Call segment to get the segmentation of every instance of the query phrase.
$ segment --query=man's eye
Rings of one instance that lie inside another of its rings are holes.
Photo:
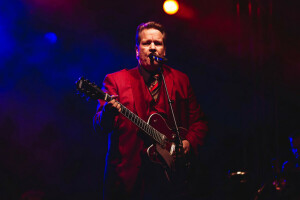
[[[144,42],[141,44],[146,45],[150,45],[151,43],[149,40],[148,42]]]
[[[155,42],[154,44],[158,46],[163,44],[160,42]]]

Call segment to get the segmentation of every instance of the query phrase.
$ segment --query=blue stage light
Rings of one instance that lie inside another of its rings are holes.
[[[51,32],[45,34],[45,38],[51,43],[56,43],[57,41],[57,37],[55,33]]]

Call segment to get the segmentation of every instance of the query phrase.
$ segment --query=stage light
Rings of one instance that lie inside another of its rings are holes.
[[[179,5],[177,1],[175,0],[166,0],[163,5],[164,12],[165,11],[167,14],[171,15],[175,14],[178,10],[179,9]]]
[[[57,39],[57,38],[56,34],[52,32],[49,32],[45,34],[45,38],[51,43],[56,43]]]

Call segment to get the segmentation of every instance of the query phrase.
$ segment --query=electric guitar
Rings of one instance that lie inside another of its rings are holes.
[[[156,113],[152,114],[146,122],[134,113],[118,102],[122,108],[120,113],[141,129],[143,132],[152,138],[153,144],[146,149],[146,152],[150,160],[153,162],[161,164],[164,168],[168,180],[172,182],[177,181],[186,175],[183,175],[188,167],[189,169],[189,162],[186,162],[186,159],[182,149],[180,150],[175,146],[177,137],[175,133],[169,128],[164,118],[160,114]],[[102,91],[97,85],[82,77],[76,82],[77,90],[92,99],[96,100],[101,99],[107,102],[111,101],[112,97],[108,94]],[[185,138],[187,133],[187,129],[179,127],[180,138]]]

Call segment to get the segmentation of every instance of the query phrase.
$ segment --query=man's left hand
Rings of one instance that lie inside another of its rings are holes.
[[[184,153],[185,154],[187,154],[190,150],[190,144],[188,140],[183,140],[182,142]]]

